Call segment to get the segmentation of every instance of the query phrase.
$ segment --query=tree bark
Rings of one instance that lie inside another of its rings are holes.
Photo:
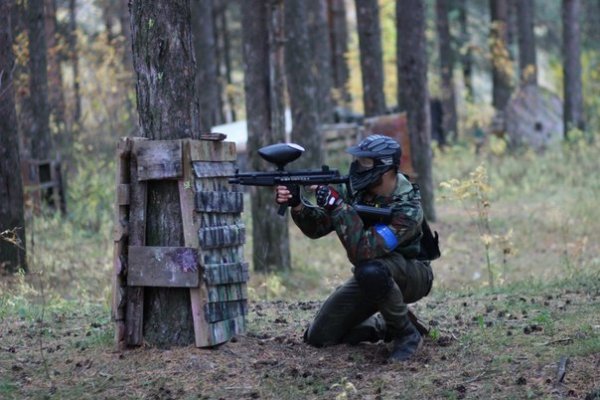
[[[328,2],[332,57],[333,81],[333,86],[337,93],[336,98],[336,103],[341,104],[346,107],[350,105],[351,97],[348,88],[349,70],[346,58],[346,54],[348,50],[348,39],[345,0],[327,0]]]
[[[518,30],[520,80],[522,86],[530,84],[537,85],[537,70],[536,51],[534,29],[534,0],[521,0],[517,2]]]
[[[244,83],[248,130],[248,151],[251,170],[267,170],[273,167],[257,155],[257,150],[265,145],[284,141],[283,66],[282,32],[283,24],[283,1],[272,1],[266,4],[261,0],[243,0],[242,5],[242,14],[244,73]],[[273,192],[267,188],[251,187],[252,195],[253,265],[256,272],[269,272],[279,270],[287,270],[291,267],[287,219],[283,219],[277,215],[278,207],[274,201]]]
[[[119,17],[121,28],[121,34],[123,38],[124,44],[123,59],[123,63],[126,71],[134,72],[132,54],[131,50],[132,46],[131,35],[130,16],[129,9],[129,0],[119,0]]]
[[[504,110],[511,95],[511,83],[512,65],[507,45],[508,41],[507,34],[508,0],[490,0],[491,19],[490,44],[490,48],[492,68],[492,99],[492,103],[495,108],[500,111]]]
[[[446,138],[450,137],[456,140],[458,131],[457,124],[457,116],[455,94],[453,77],[454,65],[454,54],[452,49],[448,15],[448,0],[436,0],[436,6],[437,26],[439,42],[439,50],[441,77],[441,96],[443,115],[443,133],[440,145],[445,144]]]
[[[311,64],[311,55],[306,24],[306,12],[304,0],[286,0],[284,8],[286,36],[285,45],[285,66],[292,117],[292,141],[304,147],[308,151],[293,165],[307,168],[321,167],[323,158],[321,152],[321,139],[318,129],[317,95],[317,91],[315,77],[312,70],[306,66]]]
[[[80,83],[79,68],[77,44],[77,32],[76,9],[76,0],[69,0],[69,36],[68,40],[70,57],[71,61],[73,77],[74,105],[74,111],[72,119],[75,126],[79,126],[81,121],[81,106]]]
[[[140,119],[141,136],[154,140],[168,139],[199,138],[198,120],[199,114],[198,101],[195,95],[195,64],[192,37],[190,7],[189,0],[172,0],[149,3],[141,0],[134,0],[131,4],[131,20],[134,66],[137,76],[137,107]],[[144,337],[147,342],[160,346],[194,344],[194,335],[189,290],[178,288],[145,288],[144,293]],[[176,181],[148,181],[147,188],[146,246],[184,246],[184,241],[178,188]]]
[[[223,122],[220,117],[220,94],[218,82],[216,50],[215,31],[213,16],[213,0],[191,0],[192,26],[194,41],[194,48],[197,59],[203,61],[196,64],[196,76],[197,90],[200,106],[200,130],[204,132],[210,132],[211,128]]]
[[[28,13],[30,69],[30,100],[32,116],[32,122],[31,131],[27,133],[31,141],[31,154],[33,158],[40,160],[45,160],[50,158],[52,146],[49,124],[48,89],[46,46],[44,22],[44,5],[43,0],[30,0],[28,3]]]
[[[581,59],[580,36],[580,30],[579,19],[581,12],[581,4],[580,0],[563,0],[562,5],[563,35],[564,102],[564,131],[567,138],[570,130],[575,129],[585,130],[585,122],[583,101]]]
[[[461,38],[460,43],[461,49],[461,59],[463,79],[466,91],[466,99],[472,101],[474,97],[473,81],[472,77],[473,63],[472,47],[470,43],[470,36],[468,26],[468,13],[467,0],[460,0],[459,7],[459,15]]]
[[[407,121],[411,150],[411,159],[416,176],[416,182],[420,185],[424,214],[428,220],[435,221],[434,192],[432,174],[432,159],[429,100],[427,77],[427,60],[425,30],[425,4],[420,0],[396,0],[396,20],[398,36],[397,43],[398,76],[399,86],[398,90],[399,96],[398,103],[404,105],[407,113]]]
[[[0,133],[0,186],[0,233],[10,231],[15,232],[17,244],[7,241],[9,235],[4,233],[0,240],[0,272],[6,271],[12,273],[20,269],[27,270],[26,253],[25,226],[23,204],[23,191],[21,173],[16,110],[15,108],[13,79],[14,61],[11,19],[11,7],[13,2],[9,0],[0,0],[0,14],[4,16],[6,23],[0,24]]]
[[[356,11],[359,41],[361,70],[362,76],[364,112],[365,117],[384,115],[386,111],[385,95],[383,90],[384,80],[383,58],[381,40],[381,32],[379,16],[379,8],[377,0],[356,0],[355,5]]]
[[[329,32],[327,8],[326,0],[306,0],[307,18],[307,23],[310,47],[312,51],[311,69],[314,73],[315,80],[317,87],[317,98],[316,98],[320,124],[331,123],[334,118],[332,92],[333,80],[331,60],[331,45],[329,41]]]
[[[47,40],[48,62],[49,107],[50,113],[54,122],[60,131],[64,129],[65,115],[65,103],[63,89],[63,82],[62,78],[61,65],[58,54],[60,50],[57,40],[56,17],[56,0],[44,0],[45,10],[45,32]]]

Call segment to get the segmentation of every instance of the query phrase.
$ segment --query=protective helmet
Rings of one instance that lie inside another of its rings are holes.
[[[400,160],[402,152],[400,144],[395,140],[387,136],[378,134],[374,134],[365,138],[355,146],[348,148],[347,152],[357,158],[351,164],[349,173],[352,189],[356,191],[364,189],[378,181],[383,174],[391,169],[398,169],[400,165]]]

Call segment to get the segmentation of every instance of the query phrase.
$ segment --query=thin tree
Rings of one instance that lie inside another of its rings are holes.
[[[580,26],[579,21],[581,14],[581,4],[580,0],[563,0],[562,5],[563,37],[564,100],[564,131],[567,138],[570,130],[575,129],[585,130],[585,123],[582,84],[581,57],[580,38]]]
[[[43,0],[30,0],[28,3],[28,14],[30,70],[29,85],[30,83],[30,98],[32,123],[31,130],[28,134],[31,145],[31,155],[34,159],[43,160],[48,160],[51,154],[52,143],[49,126],[49,115],[47,69],[46,46],[44,22],[44,4]]]
[[[443,116],[443,139],[441,143],[445,143],[445,138],[450,137],[456,140],[458,132],[457,123],[457,116],[455,94],[453,75],[454,67],[454,54],[451,43],[452,40],[450,32],[448,13],[448,6],[449,0],[436,0],[436,6],[437,28],[439,43],[439,52],[441,76],[441,96]]]
[[[366,117],[373,116],[382,115],[386,113],[385,95],[383,90],[384,78],[381,38],[381,30],[379,16],[379,6],[377,0],[356,0],[355,3],[358,31],[362,80],[364,113]]]
[[[14,60],[11,21],[11,7],[13,3],[11,0],[0,0],[0,15],[4,16],[5,23],[0,24],[0,133],[0,186],[0,271],[15,272],[19,269],[27,270],[25,246],[25,226],[23,204],[23,190],[21,176],[17,121],[14,97],[13,75],[14,67]]]
[[[195,91],[195,68],[189,0],[174,0],[151,2],[135,0],[131,4],[131,21],[134,65],[137,77],[137,106],[140,123],[140,136],[154,140],[169,139],[198,138],[200,133],[198,124],[199,116],[199,107]],[[144,323],[143,336],[146,341],[158,345],[187,345],[194,342],[194,336],[189,289],[175,288],[146,288],[143,292]],[[177,181],[148,181],[147,188],[146,230],[145,246],[184,246],[184,241]],[[137,288],[129,288],[133,293]]]
[[[197,93],[200,104],[200,129],[204,132],[209,132],[212,127],[222,123],[220,108],[220,88],[218,83],[215,32],[213,16],[213,0],[191,0],[192,26],[194,41],[195,56],[203,61],[196,63],[196,69]]]
[[[305,167],[318,167],[322,165],[321,140],[318,129],[319,119],[317,108],[317,91],[315,77],[312,71],[306,66],[311,64],[311,58],[306,21],[306,10],[304,0],[286,0],[284,4],[285,26],[286,37],[285,42],[285,62],[286,76],[292,116],[292,141],[301,145],[308,151],[294,164]]]
[[[435,221],[434,192],[432,174],[432,158],[427,70],[427,60],[425,30],[425,4],[420,0],[397,0],[396,4],[397,46],[399,97],[398,102],[401,110],[406,110],[407,114],[408,132],[410,137],[411,159],[416,176],[416,181],[420,186],[425,216],[431,221]]]
[[[535,7],[534,0],[519,0],[517,3],[518,31],[519,64],[520,80],[520,84],[523,86],[530,84],[537,85],[537,65],[534,26],[534,15]]]
[[[266,170],[272,167],[258,156],[257,150],[265,145],[284,141],[283,64],[283,31],[283,0],[270,1],[266,4],[261,0],[244,0],[242,4],[242,15],[245,99],[247,112],[248,140],[248,150],[250,165],[253,170]],[[287,219],[277,216],[278,207],[274,201],[273,191],[265,188],[253,188],[252,199],[253,263],[255,271],[266,272],[291,269]]]
[[[77,46],[77,32],[76,9],[76,0],[69,0],[69,26],[68,45],[73,77],[74,107],[72,119],[73,125],[79,126],[81,121],[81,102],[80,85],[79,62],[79,58]]]
[[[472,72],[473,70],[473,54],[472,47],[470,43],[470,38],[468,20],[468,11],[467,0],[459,0],[459,12],[460,32],[461,34],[460,39],[461,55],[460,59],[462,68],[463,79],[466,91],[466,100],[473,100],[474,96]]]
[[[307,19],[307,23],[310,47],[312,50],[311,72],[312,70],[317,87],[317,95],[316,100],[318,104],[317,108],[319,115],[319,120],[321,124],[329,123],[333,122],[334,115],[333,110],[332,88],[333,82],[331,59],[331,45],[329,39],[329,32],[327,8],[327,0],[306,0]]]
[[[490,40],[490,47],[492,70],[492,104],[496,110],[503,111],[511,95],[511,86],[512,64],[507,44],[508,42],[507,29],[508,7],[508,0],[490,0],[491,21]]]
[[[61,132],[64,128],[65,118],[65,104],[63,88],[63,83],[61,65],[59,56],[60,46],[58,39],[56,16],[56,0],[44,0],[45,12],[45,31],[47,43],[48,76],[49,90],[49,108],[51,119]]]
[[[333,86],[337,93],[336,102],[345,106],[349,105],[351,98],[348,90],[349,70],[346,54],[348,51],[348,35],[345,0],[328,0],[328,5],[332,54]]]

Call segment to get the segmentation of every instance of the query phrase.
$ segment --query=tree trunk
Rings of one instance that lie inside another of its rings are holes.
[[[466,99],[472,102],[474,96],[472,73],[473,58],[472,53],[472,47],[470,43],[470,36],[468,26],[468,13],[467,0],[460,0],[459,7],[459,16],[461,37],[460,44],[462,50],[461,53],[461,59],[463,79],[466,91]]]
[[[492,104],[498,111],[503,111],[511,95],[511,83],[512,65],[507,46],[507,32],[508,0],[490,0],[491,19],[490,44],[490,48],[492,68],[492,99]]]
[[[568,139],[569,130],[574,129],[585,130],[585,122],[583,102],[580,37],[580,29],[579,20],[581,12],[581,4],[580,0],[563,0],[562,5],[563,33],[563,58],[564,80],[564,127],[565,135]]]
[[[346,107],[350,106],[351,98],[348,89],[349,70],[346,57],[348,49],[348,39],[345,0],[328,0],[331,49],[332,53],[333,86],[337,93],[335,101],[337,104],[341,104]]]
[[[284,141],[283,72],[282,28],[283,22],[283,1],[272,1],[267,5],[261,0],[243,0],[242,5],[242,15],[244,71],[244,83],[248,130],[248,149],[250,168],[254,170],[266,170],[274,168],[259,157],[256,150],[268,144]],[[274,201],[272,188],[251,187],[252,193],[253,264],[255,271],[264,272],[279,270],[287,270],[291,268],[287,219],[277,216],[278,207]]]
[[[48,60],[48,78],[50,115],[61,133],[64,129],[65,115],[65,103],[63,90],[61,66],[59,58],[59,53],[60,49],[57,40],[56,17],[56,0],[44,0],[45,8],[45,31],[47,40]]]
[[[195,95],[195,64],[192,37],[190,7],[189,0],[172,0],[149,3],[141,0],[134,0],[131,4],[131,21],[134,65],[137,76],[137,107],[140,119],[141,136],[154,140],[193,138],[199,138],[198,120],[199,116],[198,101]],[[177,345],[188,345],[194,343],[194,336],[189,289],[175,288],[145,288],[144,293],[144,337],[147,342],[160,346]],[[148,181],[147,189],[146,246],[184,246],[184,241],[178,188],[176,181]]]
[[[519,58],[520,81],[522,86],[530,84],[537,85],[537,66],[534,27],[534,0],[521,0],[517,2],[518,28]]]
[[[306,12],[304,0],[286,0],[284,8],[286,36],[285,45],[285,63],[287,83],[292,115],[292,141],[301,145],[307,150],[301,158],[293,164],[297,167],[318,167],[322,166],[321,139],[318,129],[317,95],[316,83],[314,73],[306,66],[311,64],[311,54],[306,23]]]
[[[424,212],[427,219],[435,222],[434,192],[432,174],[432,158],[427,70],[427,60],[425,30],[425,4],[420,0],[396,0],[396,20],[398,36],[397,45],[398,74],[399,88],[399,104],[403,104],[407,113],[407,122],[411,148],[411,159],[416,176],[416,181],[420,187]]]
[[[213,0],[191,0],[192,25],[194,40],[194,48],[197,59],[203,61],[196,64],[196,74],[197,90],[200,106],[200,131],[209,133],[212,127],[221,123],[220,112],[219,108],[220,102],[220,95],[218,82],[215,34],[215,30],[213,16]]]
[[[80,86],[79,65],[78,61],[77,38],[76,6],[76,0],[69,0],[69,36],[68,40],[70,57],[72,66],[73,80],[74,102],[73,125],[79,126],[81,121],[81,103]]]
[[[219,86],[219,93],[224,93],[224,100],[220,96],[220,107],[222,121],[231,122],[236,121],[236,105],[235,96],[232,90],[230,90],[233,81],[232,76],[230,33],[228,27],[228,12],[230,3],[226,0],[220,0],[219,6],[214,9],[215,38],[217,58],[217,70]],[[225,90],[222,89],[225,85]]]
[[[132,48],[131,33],[130,19],[129,6],[129,0],[119,0],[119,17],[121,28],[121,34],[123,38],[124,44],[123,59],[123,63],[126,71],[133,73],[133,64],[131,48]]]
[[[363,91],[363,100],[365,117],[384,115],[386,111],[385,97],[383,89],[384,79],[380,24],[379,15],[379,8],[377,0],[355,0],[358,31]]]
[[[30,82],[30,99],[32,115],[32,123],[31,130],[28,135],[31,141],[31,154],[33,158],[41,160],[49,159],[51,154],[52,144],[49,126],[48,90],[47,71],[46,46],[44,22],[44,5],[43,0],[30,0],[28,4],[29,28]]]
[[[326,0],[306,0],[307,18],[307,23],[310,47],[312,51],[311,69],[316,72],[314,74],[317,87],[317,96],[316,98],[320,124],[332,123],[334,114],[333,109],[332,90],[333,80],[331,60],[331,46],[329,40],[329,32],[327,8]]]
[[[0,0],[0,14],[4,16],[5,23],[0,24],[0,83],[0,144],[0,232],[12,231],[15,235],[11,238],[9,234],[4,234],[0,238],[0,273],[5,271],[13,273],[21,269],[27,271],[25,245],[25,225],[23,207],[23,192],[20,163],[17,122],[14,98],[13,73],[14,63],[11,17],[11,9],[13,2],[9,0]],[[12,239],[17,243],[11,243],[6,239]]]
[[[441,75],[441,96],[443,115],[443,132],[440,145],[445,144],[447,136],[456,140],[458,131],[457,128],[457,116],[453,76],[454,66],[454,56],[451,43],[451,36],[449,27],[448,12],[448,0],[436,0],[436,6],[437,26],[439,42],[439,51]]]

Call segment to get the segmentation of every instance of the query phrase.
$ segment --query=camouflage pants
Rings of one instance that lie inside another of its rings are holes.
[[[383,336],[386,328],[388,336],[394,337],[394,333],[402,330],[408,321],[406,304],[415,302],[429,294],[433,279],[433,275],[430,263],[412,259],[408,260],[398,253],[394,253],[389,256],[378,260],[388,267],[394,282],[388,296],[382,301],[375,303],[366,298],[354,277],[352,277],[330,295],[318,312],[314,320],[305,333],[305,340],[310,344],[316,346],[323,346],[344,343],[344,337],[359,326],[369,325]]]

